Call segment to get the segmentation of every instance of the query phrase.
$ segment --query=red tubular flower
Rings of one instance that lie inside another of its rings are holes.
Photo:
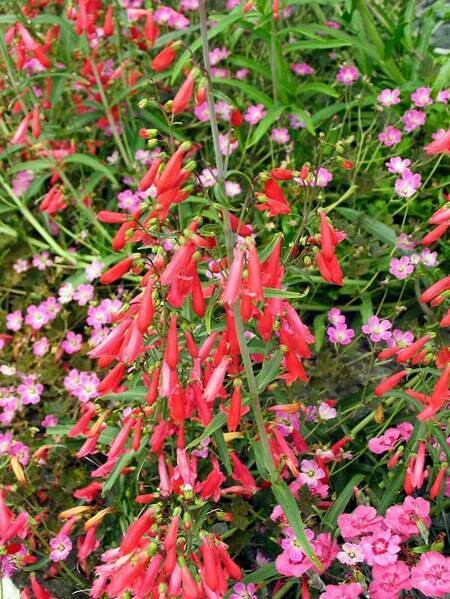
[[[21,144],[25,139],[28,127],[32,118],[32,114],[27,114],[22,120],[13,137],[11,138],[10,143],[12,145]]]
[[[109,373],[103,378],[99,385],[97,389],[100,395],[103,395],[107,393],[113,393],[119,386],[125,374],[127,367],[124,363],[118,363],[115,367],[111,369]]]
[[[445,315],[443,317],[440,322],[440,326],[441,328],[445,328],[450,327],[450,308]]]
[[[157,399],[159,386],[160,368],[156,367],[152,373],[150,382],[146,396],[146,401],[149,406],[153,405]]]
[[[440,468],[436,477],[430,489],[430,499],[433,500],[440,494],[444,478],[446,476],[448,465],[444,463]]]
[[[261,198],[262,202],[255,207],[259,210],[268,210],[268,214],[270,217],[283,214],[290,214],[291,210],[281,189],[276,182],[274,178],[270,178],[265,184],[264,189],[264,194]]]
[[[246,237],[252,235],[253,231],[251,226],[244,224],[241,220],[231,213],[229,213],[230,220],[232,231],[242,237]]]
[[[383,395],[398,385],[398,384],[408,373],[407,369],[396,373],[382,380],[376,387],[374,391],[376,396],[381,396]]]
[[[243,576],[242,570],[234,561],[230,556],[225,545],[222,543],[218,543],[218,551],[219,557],[223,565],[227,571],[230,577],[234,580],[241,580]]]
[[[34,107],[32,115],[32,135],[38,140],[41,134],[41,126],[39,109],[39,105],[37,103]]]
[[[178,363],[179,359],[178,335],[177,326],[177,315],[172,315],[169,326],[167,338],[167,345],[165,355],[165,361],[169,368],[175,369]]]
[[[139,183],[139,191],[146,191],[154,182],[158,173],[159,168],[162,162],[162,158],[157,157],[153,161],[147,172],[144,176]]]
[[[432,155],[446,153],[450,152],[450,129],[437,139],[427,145],[424,149],[426,153]]]
[[[154,312],[154,307],[152,295],[153,293],[153,281],[154,280],[150,279],[147,284],[142,295],[137,320],[137,327],[141,333],[145,334],[152,323]]]
[[[164,547],[165,551],[169,551],[173,547],[175,547],[177,541],[179,528],[179,524],[180,518],[178,514],[177,514],[172,517],[172,520],[166,532],[164,542]]]
[[[144,28],[144,34],[146,39],[149,43],[152,48],[159,34],[159,29],[156,24],[154,20],[152,11],[148,9],[147,14],[146,22]]]
[[[85,405],[86,410],[84,413],[74,425],[67,434],[68,437],[72,438],[82,434],[85,434],[88,429],[89,424],[96,414],[96,407],[93,403],[89,403]]]
[[[208,381],[208,382],[203,392],[203,395],[206,402],[210,402],[214,400],[220,391],[222,387],[225,375],[229,367],[231,359],[229,356],[224,356],[221,360],[218,366],[216,367]]]
[[[247,281],[249,290],[254,298],[255,301],[264,301],[264,295],[262,283],[261,268],[257,251],[254,243],[250,242],[248,246],[248,279]]]
[[[321,223],[320,228],[320,237],[321,253],[324,259],[328,262],[334,256],[335,252],[335,242],[334,235],[333,231],[328,222],[325,211],[320,211],[320,219]]]
[[[399,351],[396,356],[396,361],[399,363],[403,363],[409,360],[415,356],[431,338],[431,335],[425,335],[411,344],[407,347]]]
[[[113,6],[111,4],[107,9],[105,15],[103,27],[104,36],[106,37],[110,37],[114,32],[113,10]]]
[[[34,574],[32,573],[30,577],[31,586],[34,596],[35,599],[54,599],[50,592],[46,590],[43,586],[40,585],[36,579]]]
[[[450,226],[450,223],[442,223],[434,228],[431,232],[424,236],[421,243],[426,246],[430,245],[442,237]]]
[[[161,284],[165,285],[172,284],[181,273],[185,272],[191,260],[196,248],[192,242],[187,242],[186,244],[179,247],[174,253],[171,260],[161,275],[160,280]]]
[[[126,318],[115,327],[88,355],[93,359],[99,358],[102,356],[115,356],[119,351],[126,333],[132,322],[132,318]]]
[[[185,80],[179,89],[172,102],[172,106],[171,111],[174,116],[184,111],[187,107],[193,95],[195,80],[192,70],[187,76]]]
[[[93,501],[98,495],[101,491],[103,487],[103,483],[97,482],[93,482],[85,487],[78,489],[73,493],[73,497],[77,499],[83,500],[89,502]]]
[[[443,206],[441,207],[433,213],[429,220],[429,224],[438,225],[443,223],[450,222],[450,205],[448,202]]]
[[[428,405],[418,414],[417,418],[422,421],[428,420],[434,417],[436,414],[444,405],[448,401],[449,397],[448,388],[449,390],[449,376],[450,368],[448,365],[442,373],[435,385],[431,397],[429,398]]]
[[[127,222],[128,218],[126,214],[114,212],[112,211],[104,210],[97,213],[97,219],[101,222],[112,224],[121,224]]]
[[[234,388],[231,399],[229,411],[228,410],[227,425],[228,431],[232,432],[236,431],[238,427],[243,413],[242,404],[242,398],[241,385],[234,385]]]
[[[233,261],[229,270],[228,276],[222,296],[222,302],[231,306],[234,304],[239,296],[241,289],[241,285],[244,261],[244,250],[240,245],[235,248]]]
[[[242,463],[234,452],[230,452],[230,457],[232,461],[233,465],[233,470],[231,476],[234,480],[241,483],[247,491],[251,493],[255,492],[258,488],[254,479],[247,467]]]
[[[176,57],[176,52],[173,46],[173,44],[169,44],[155,56],[151,63],[151,67],[154,71],[159,72],[163,71],[169,68],[175,59]]]
[[[426,445],[424,441],[419,441],[417,455],[414,462],[414,466],[411,473],[411,483],[413,488],[420,489],[422,486],[427,473],[424,470],[426,451]]]
[[[97,527],[93,525],[87,532],[82,541],[78,549],[77,556],[79,560],[84,560],[88,557],[99,547],[100,541],[96,537],[96,533]]]
[[[131,270],[135,259],[134,255],[125,258],[117,263],[101,275],[100,280],[101,284],[110,284],[114,282],[119,279]]]
[[[152,508],[149,509],[130,525],[121,543],[120,548],[121,553],[125,555],[133,551],[138,546],[142,536],[149,530],[154,520],[154,513]]]
[[[202,571],[206,584],[214,591],[218,586],[219,582],[217,574],[218,570],[218,559],[217,552],[214,541],[211,537],[204,536],[200,546],[200,550],[204,566],[204,570]]]
[[[450,276],[447,276],[432,285],[422,293],[419,299],[420,303],[427,303],[434,299],[442,293],[450,289]]]

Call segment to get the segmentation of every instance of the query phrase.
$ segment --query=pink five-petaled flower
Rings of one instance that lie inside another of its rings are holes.
[[[426,500],[420,497],[415,498],[411,496],[407,496],[402,505],[393,505],[387,509],[385,517],[385,524],[395,532],[405,537],[420,534],[420,529],[431,526],[431,520],[429,515],[430,511],[430,503]]]
[[[424,107],[433,103],[433,101],[430,96],[431,88],[427,87],[419,87],[415,92],[411,94],[411,101],[418,107]]]
[[[350,344],[355,334],[354,330],[346,327],[348,326],[344,323],[345,324],[338,324],[334,327],[328,327],[327,331],[327,335],[330,341],[331,342],[337,345],[346,345]]]
[[[65,559],[69,554],[72,548],[72,543],[70,539],[67,535],[58,535],[49,541],[49,544],[52,550],[50,553],[50,558],[55,562],[61,561]]]
[[[386,341],[390,338],[392,334],[390,330],[392,328],[392,324],[387,320],[381,320],[375,315],[370,316],[366,324],[362,326],[362,330],[365,334],[369,335],[370,340],[374,342],[378,342],[382,340]]]
[[[301,471],[297,479],[300,484],[305,484],[309,487],[314,487],[321,479],[325,477],[325,473],[319,466],[315,460],[301,460]]]
[[[398,558],[398,554],[401,549],[400,544],[401,540],[400,536],[396,535],[389,529],[376,532],[369,536],[362,539],[360,545],[364,553],[366,562],[370,565],[378,565],[385,566],[394,563]]]
[[[336,78],[339,82],[347,86],[351,85],[361,77],[357,68],[353,66],[341,66],[338,71]]]
[[[20,310],[16,310],[6,315],[6,328],[10,330],[15,332],[19,331],[22,326],[23,321],[23,317]]]
[[[411,569],[411,583],[412,587],[419,590],[428,597],[447,597],[450,592],[450,558],[446,557],[435,551],[431,551],[422,554],[419,563]]]
[[[396,88],[394,89],[384,89],[377,97],[378,102],[384,107],[389,107],[393,105],[397,104],[401,101],[400,98],[400,90]]]
[[[401,197],[405,198],[409,198],[413,196],[420,187],[421,183],[421,178],[420,174],[412,173],[407,169],[403,174],[403,176],[395,181],[395,192]]]
[[[271,138],[275,143],[282,144],[288,143],[290,140],[290,136],[288,130],[285,128],[274,128],[271,132]]]
[[[382,518],[377,514],[376,509],[370,506],[360,505],[350,514],[345,513],[338,516],[338,525],[344,539],[353,539],[379,530],[382,523]]]
[[[340,309],[336,308],[331,308],[327,314],[327,318],[332,325],[336,327],[340,324],[345,324],[346,320]]]
[[[392,157],[385,165],[390,173],[395,174],[402,175],[408,170],[411,163],[410,159],[403,159],[399,156]]]
[[[400,259],[396,258],[392,258],[390,262],[389,268],[389,272],[395,277],[400,280],[406,279],[409,275],[413,273],[415,268],[414,264],[412,264],[408,256],[402,256]]]
[[[229,597],[229,599],[257,599],[257,595],[255,593],[256,589],[256,585],[252,583],[246,585],[241,582],[239,582],[233,586],[233,593]]]
[[[387,126],[378,136],[379,141],[387,147],[392,147],[400,143],[402,136],[401,131],[391,126]]]
[[[426,120],[426,116],[424,112],[419,110],[412,109],[407,111],[406,111],[402,117],[402,120],[404,124],[404,128],[406,132],[410,132],[424,125]]]
[[[283,548],[283,552],[276,558],[275,565],[278,572],[286,576],[292,576],[299,577],[307,571],[312,565],[310,561],[298,543],[295,535],[291,528],[287,528],[283,532],[286,537],[281,542],[281,547]],[[312,541],[314,534],[311,530],[307,529],[305,531],[308,541]]]
[[[331,585],[333,584],[326,585],[324,589],[319,598],[320,599],[356,599],[360,596],[363,591],[362,586],[358,583],[346,583],[348,584]]]
[[[296,63],[291,65],[291,70],[297,75],[301,76],[305,76],[314,74],[315,71],[313,67],[306,63]]]
[[[370,597],[374,599],[389,599],[397,598],[402,590],[406,590],[411,588],[410,577],[410,572],[408,566],[401,561],[397,560],[396,562],[386,566],[374,565],[372,570],[373,580],[370,586]]]
[[[250,105],[247,109],[244,115],[244,120],[252,125],[256,125],[260,121],[266,116],[267,112],[263,104],[258,104],[256,105]]]
[[[400,440],[400,435],[399,431],[395,428],[389,428],[381,435],[377,437],[371,438],[368,443],[368,447],[373,453],[377,454],[381,454],[387,451],[394,449],[395,443]]]

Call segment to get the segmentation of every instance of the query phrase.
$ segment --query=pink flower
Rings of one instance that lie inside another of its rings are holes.
[[[448,89],[444,89],[446,90],[442,90],[437,94],[436,101],[442,103],[447,104],[449,99],[450,99],[450,90]]]
[[[40,339],[33,343],[32,350],[33,354],[37,357],[42,357],[48,353],[49,349],[49,342],[46,336],[40,338]]]
[[[15,332],[19,331],[21,329],[23,322],[23,317],[20,311],[21,310],[17,310],[6,315],[6,328]]]
[[[297,479],[299,483],[303,485],[305,484],[309,487],[314,487],[321,479],[325,477],[325,472],[320,468],[315,460],[301,460],[301,471]]]
[[[19,274],[27,271],[30,267],[29,263],[27,260],[19,258],[13,265],[13,270],[17,273]]]
[[[351,566],[364,561],[364,554],[361,548],[358,544],[347,542],[342,545],[341,550],[337,555],[337,559],[343,564]]]
[[[404,128],[406,132],[410,132],[424,125],[426,120],[426,116],[424,112],[419,110],[412,109],[407,111],[406,111],[402,117],[402,120],[404,124]]]
[[[42,420],[41,425],[44,427],[52,427],[57,425],[58,423],[58,418],[51,414],[49,414]]]
[[[379,141],[387,147],[392,147],[400,143],[402,135],[401,131],[391,126],[387,126],[378,136]]]
[[[320,568],[313,567],[317,572],[322,572],[328,569],[338,554],[339,549],[338,545],[330,533],[321,533],[313,540],[311,542],[313,549],[321,564]]]
[[[73,354],[81,350],[83,340],[81,334],[77,334],[73,331],[69,331],[66,335],[66,337],[61,344],[61,348],[68,354]]]
[[[36,382],[36,379],[35,375],[30,375],[26,377],[23,377],[22,382],[17,388],[17,392],[18,392],[21,398],[24,405],[35,404],[39,402],[44,388],[42,384]]]
[[[392,337],[387,341],[387,346],[392,347],[396,345],[403,348],[408,346],[412,344],[414,340],[414,334],[410,331],[402,331],[398,329],[394,329],[392,333]]]
[[[225,184],[225,192],[228,198],[229,197],[234,197],[240,194],[242,190],[240,184],[236,182],[230,181],[226,181]]]
[[[372,315],[374,316],[369,317],[368,322],[362,326],[362,332],[368,335],[371,341],[376,342],[383,340],[388,340],[391,336],[391,332],[392,324],[387,320],[380,320],[377,315]]]
[[[50,320],[48,313],[43,308],[34,305],[30,305],[27,309],[27,313],[25,319],[25,323],[35,330],[39,329],[46,325]]]
[[[91,264],[86,267],[86,277],[89,282],[91,282],[96,279],[99,278],[105,268],[105,264],[99,260],[94,259]]]
[[[363,538],[360,544],[365,556],[365,561],[370,565],[376,565],[385,566],[394,563],[398,558],[397,554],[401,551],[400,543],[401,541],[400,536],[396,535],[389,529],[376,532],[369,536]]]
[[[410,579],[410,572],[408,566],[398,559],[395,563],[384,566],[378,565],[374,565],[372,570],[373,580],[370,585],[370,597],[374,599],[397,599],[400,592],[411,588]]]
[[[15,194],[19,197],[25,194],[34,178],[34,173],[30,170],[25,170],[17,173],[15,177],[12,182],[12,188]]]
[[[311,568],[312,564],[298,543],[292,529],[288,528],[283,531],[286,537],[287,538],[282,539],[281,544],[284,552],[276,558],[275,565],[278,572],[286,576],[292,576],[299,577],[304,573]],[[305,531],[308,539],[310,542],[314,538],[314,534],[311,530],[307,529]]]
[[[327,333],[328,339],[333,343],[339,345],[346,345],[350,344],[355,334],[355,330],[348,328],[346,324],[338,324],[337,326],[328,328]]]
[[[239,80],[243,80],[244,79],[248,76],[249,72],[249,70],[244,68],[242,69],[237,70],[235,74],[237,79]]]
[[[420,187],[421,183],[421,178],[420,174],[416,174],[412,173],[408,170],[406,170],[403,175],[403,177],[396,180],[395,183],[395,190],[397,194],[401,197],[408,198],[412,197]]]
[[[410,251],[414,249],[418,244],[418,243],[414,241],[411,237],[405,233],[400,233],[397,238],[397,240],[396,247],[403,250],[408,251]]]
[[[327,318],[332,325],[336,327],[337,326],[341,324],[345,324],[346,322],[345,316],[342,313],[340,309],[336,308],[331,308],[327,314]]]
[[[378,437],[371,438],[368,443],[368,447],[373,453],[377,454],[381,454],[387,451],[394,449],[395,445],[400,438],[400,432],[395,428],[389,428],[383,434]]]
[[[450,592],[450,558],[446,557],[435,551],[431,551],[422,554],[418,564],[412,568],[411,575],[411,584],[413,588],[417,589],[428,597],[446,597]]]
[[[399,156],[395,156],[397,157],[393,157],[387,162],[385,164],[389,172],[393,174],[403,175],[408,169],[411,163],[410,159],[403,159]]]
[[[119,193],[117,197],[119,207],[123,210],[125,210],[130,213],[134,213],[141,203],[141,199],[138,194],[133,193],[133,190],[128,189]]]
[[[207,122],[209,119],[209,112],[208,103],[205,101],[196,106],[194,109],[194,114],[199,121],[203,122]]]
[[[424,107],[433,103],[433,101],[430,96],[431,88],[427,87],[419,87],[415,92],[411,94],[411,101],[418,107]]]
[[[266,116],[267,112],[263,104],[258,104],[256,105],[250,105],[247,109],[244,115],[244,120],[252,125],[256,125],[259,122]]]
[[[392,275],[398,279],[402,280],[408,278],[408,276],[414,272],[414,265],[410,263],[410,258],[407,256],[402,256],[400,259],[396,258],[391,259],[389,267],[389,271]]]
[[[407,496],[402,505],[394,505],[388,508],[386,512],[385,519],[386,525],[390,527],[393,531],[406,537],[414,535],[420,534],[420,528],[428,527],[432,524],[429,516],[430,510],[430,503],[424,499],[419,497],[415,498],[411,496]]]
[[[224,156],[228,156],[232,154],[237,148],[239,144],[237,140],[233,138],[230,134],[219,134],[219,144],[221,152]]]
[[[83,306],[93,299],[94,293],[94,287],[90,284],[80,284],[75,290],[73,294],[73,299],[77,301],[78,305]]]
[[[315,174],[310,183],[312,187],[316,186],[322,188],[326,187],[333,177],[332,173],[327,169],[323,167],[320,167]]]
[[[320,403],[318,409],[318,413],[319,417],[323,420],[329,420],[334,418],[337,416],[337,412],[335,408],[326,401]]]
[[[52,561],[56,562],[64,560],[69,554],[72,549],[72,543],[70,539],[67,535],[62,534],[50,539],[49,544],[52,550],[50,553],[50,557]]]
[[[350,583],[346,584],[332,585],[330,584],[325,586],[325,590],[321,593],[319,599],[356,599],[360,596],[363,591],[363,589],[359,583]]]
[[[275,143],[282,144],[288,143],[290,139],[289,133],[287,129],[285,128],[274,128],[271,132],[271,138]]]
[[[353,66],[341,66],[338,71],[336,78],[337,80],[347,86],[352,85],[355,81],[359,79],[360,75],[358,69]]]
[[[32,257],[32,266],[36,268],[41,271],[45,270],[48,267],[52,265],[52,262],[49,257],[49,253],[45,250],[42,254],[38,254]]]
[[[301,76],[305,76],[314,74],[315,70],[311,66],[306,63],[296,63],[291,65],[291,70],[297,75]]]
[[[438,259],[437,261],[438,255],[436,251],[432,252],[429,248],[425,248],[420,254],[420,261],[425,267],[429,268],[437,266],[439,264]]]
[[[353,539],[369,533],[372,533],[378,531],[382,522],[382,518],[377,514],[376,509],[370,506],[360,505],[351,513],[339,515],[337,520],[342,536],[346,539]]]
[[[389,107],[393,105],[397,104],[401,101],[400,98],[400,90],[396,88],[394,89],[384,89],[377,97],[378,102],[385,107]]]
[[[230,55],[230,51],[226,48],[221,48],[215,47],[217,48],[212,49],[209,53],[210,62],[212,66],[216,65],[220,61],[225,59]]]

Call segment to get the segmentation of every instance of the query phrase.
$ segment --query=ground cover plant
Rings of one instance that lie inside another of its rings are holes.
[[[147,0],[5,0],[0,7],[0,216],[2,269],[0,275],[0,576],[13,579],[21,598],[252,599],[259,598],[384,599],[450,596],[449,517],[450,492],[449,367],[449,251],[444,238],[450,225],[448,165],[450,78],[445,2],[288,0],[151,2]]]

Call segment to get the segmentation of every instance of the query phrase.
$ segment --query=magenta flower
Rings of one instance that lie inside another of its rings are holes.
[[[382,523],[382,518],[377,514],[376,509],[370,506],[358,505],[352,513],[348,514],[346,513],[339,515],[337,520],[342,536],[346,539],[354,539],[366,534],[373,533],[379,530]]]
[[[374,599],[384,599],[398,597],[402,590],[406,590],[411,588],[410,579],[410,571],[408,567],[404,562],[397,560],[396,562],[385,566],[375,565],[372,570],[373,580],[370,585],[370,597]]]
[[[414,248],[419,244],[413,240],[410,236],[404,233],[400,233],[398,236],[397,240],[396,247],[403,250],[408,251],[414,250]]]
[[[393,105],[397,104],[401,101],[400,98],[400,90],[396,88],[394,89],[384,89],[377,97],[378,102],[385,107],[389,107]]]
[[[437,94],[436,101],[440,103],[447,104],[449,99],[450,99],[450,89],[444,89],[446,90],[442,90]]]
[[[39,329],[46,325],[50,320],[49,315],[46,310],[39,306],[31,305],[27,307],[27,311],[25,319],[25,323],[35,330]]]
[[[430,551],[422,554],[418,564],[411,569],[411,586],[420,591],[426,596],[431,597],[447,597],[450,592],[450,558],[446,557],[435,551]]]
[[[341,66],[338,71],[336,78],[337,80],[347,86],[351,85],[361,77],[357,68],[353,66]]]
[[[424,112],[419,110],[412,109],[407,111],[406,111],[402,117],[402,120],[404,124],[404,128],[406,132],[410,132],[424,125],[426,120],[426,116]]]
[[[393,157],[387,162],[385,164],[389,172],[393,174],[402,175],[409,170],[408,168],[412,162],[408,159],[403,159],[399,156],[395,156],[397,157]]]
[[[427,87],[419,87],[415,92],[411,94],[411,101],[418,107],[425,107],[433,103],[433,101],[430,96],[431,88]]]
[[[368,442],[368,447],[373,453],[377,454],[381,454],[387,451],[391,451],[395,448],[395,444],[400,440],[400,435],[399,431],[395,428],[388,428],[383,434],[377,437],[371,438]]]
[[[101,261],[95,259],[87,266],[85,271],[88,282],[91,282],[96,279],[99,278],[105,268],[105,264]]]
[[[210,116],[209,110],[208,103],[205,101],[196,106],[194,109],[194,114],[199,121],[202,122],[207,122],[209,119],[209,114]]]
[[[52,265],[52,262],[49,257],[49,253],[45,250],[42,254],[38,254],[32,257],[32,266],[36,268],[41,271],[45,270],[47,268]]]
[[[51,414],[49,414],[42,420],[41,425],[46,428],[56,426],[58,423],[58,418]]]
[[[49,544],[52,550],[50,553],[50,557],[52,561],[57,562],[64,560],[68,556],[72,549],[72,543],[69,537],[63,534],[60,534],[53,538],[49,540]]]
[[[13,269],[16,273],[20,274],[29,270],[30,266],[29,261],[24,259],[18,258],[13,265]]]
[[[259,104],[255,105],[250,105],[247,109],[244,115],[244,120],[252,125],[256,125],[266,116],[267,112],[263,104]]]
[[[391,126],[387,126],[378,136],[379,141],[387,147],[392,147],[400,143],[402,136],[401,131]]]
[[[12,182],[12,188],[15,194],[20,197],[26,193],[30,186],[35,176],[32,170],[25,170],[17,173]]]
[[[425,248],[420,254],[420,260],[423,265],[428,268],[432,268],[433,267],[438,266],[439,262],[437,261],[438,255],[436,251],[433,251],[428,248]]]
[[[386,342],[389,347],[396,345],[400,347],[406,347],[410,345],[414,340],[414,334],[410,331],[406,331],[404,332],[398,329],[394,329],[392,332],[392,337]]]
[[[237,148],[240,143],[229,134],[226,134],[219,134],[219,144],[221,152],[224,156],[228,156],[232,154]]]
[[[244,79],[248,76],[249,72],[249,70],[244,68],[242,69],[237,70],[235,74],[237,79],[239,80],[243,80]]]
[[[80,284],[75,290],[73,294],[73,300],[77,301],[78,305],[83,306],[93,299],[94,295],[94,287],[90,284]]]
[[[345,324],[346,322],[345,316],[342,313],[340,309],[336,308],[331,308],[327,314],[327,318],[332,325],[336,327],[337,326],[341,324]]]
[[[141,199],[138,194],[134,193],[130,188],[119,193],[117,197],[118,201],[118,205],[122,210],[126,210],[127,212],[131,213],[135,212],[140,205]]]
[[[283,549],[283,553],[276,558],[275,565],[278,572],[286,576],[291,576],[300,577],[304,573],[311,568],[312,564],[305,554],[300,546],[292,529],[288,528],[282,532],[287,537],[281,540],[281,546]],[[305,529],[305,534],[310,542],[314,537],[314,533],[310,529]]]
[[[389,272],[395,277],[400,280],[406,279],[409,275],[413,273],[415,268],[413,264],[411,264],[409,256],[403,256],[399,259],[395,257],[391,259],[389,267]]]
[[[314,187],[315,186],[322,188],[326,187],[333,178],[332,173],[327,169],[323,167],[320,167],[315,174],[310,182],[310,186]]]
[[[392,324],[387,320],[380,320],[378,316],[374,315],[368,318],[368,322],[362,326],[362,330],[365,334],[369,335],[370,340],[374,342],[378,342],[382,340],[386,341],[390,338],[392,334],[390,330],[392,328]]]
[[[348,328],[346,324],[339,324],[334,327],[328,327],[327,331],[327,335],[330,342],[339,345],[346,345],[350,344],[355,334],[355,330]]]

